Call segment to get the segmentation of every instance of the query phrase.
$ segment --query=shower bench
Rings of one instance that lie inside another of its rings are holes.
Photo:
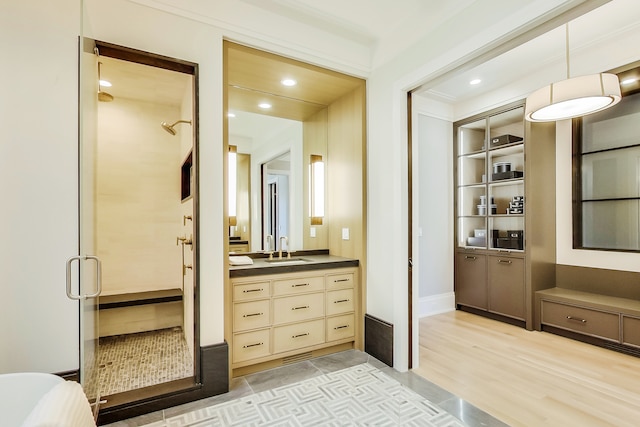
[[[181,289],[166,289],[161,290],[100,296],[99,304],[100,316],[99,328],[101,337],[142,332],[181,326],[183,322],[183,293]]]

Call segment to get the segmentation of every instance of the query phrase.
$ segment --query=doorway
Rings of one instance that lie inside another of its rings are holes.
[[[273,240],[273,247],[276,251],[280,246],[280,238],[289,236],[289,213],[290,207],[289,198],[290,153],[288,152],[262,165],[264,190],[266,197],[262,198],[264,216],[263,233],[262,240],[266,241],[269,235]]]
[[[197,299],[198,222],[197,207],[197,140],[196,65],[101,42],[85,43],[83,61],[93,61],[96,66],[81,68],[81,80],[100,80],[93,94],[94,102],[82,102],[84,128],[80,145],[82,180],[91,191],[81,191],[81,239],[88,253],[94,253],[102,262],[102,292],[99,298],[97,327],[98,349],[94,355],[99,390],[106,409],[192,387],[198,382]],[[95,69],[99,75],[86,75]]]

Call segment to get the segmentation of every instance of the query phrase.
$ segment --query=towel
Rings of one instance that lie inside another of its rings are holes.
[[[247,256],[229,256],[229,264],[233,266],[244,265],[252,265],[253,263],[253,259]]]
[[[70,381],[64,381],[55,386],[47,393],[43,396],[24,422],[22,427],[95,427],[92,412],[86,397],[80,384]]]

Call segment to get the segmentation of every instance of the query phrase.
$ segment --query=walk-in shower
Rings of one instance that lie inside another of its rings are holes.
[[[170,125],[166,122],[162,122],[161,124],[162,128],[172,135],[174,135],[175,136],[177,132],[174,128],[177,124],[182,123],[187,123],[191,125],[191,121],[189,120],[179,120],[174,123]]]

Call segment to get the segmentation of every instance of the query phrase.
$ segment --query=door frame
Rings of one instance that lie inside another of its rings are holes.
[[[193,113],[192,117],[193,135],[193,144],[192,151],[194,158],[195,173],[194,178],[195,188],[191,188],[191,193],[193,197],[193,242],[194,258],[193,262],[194,298],[193,307],[194,331],[194,368],[193,377],[161,384],[116,395],[102,408],[98,416],[98,423],[111,422],[206,397],[210,395],[204,385],[206,373],[201,370],[202,361],[200,339],[200,276],[198,267],[200,259],[200,223],[199,190],[198,186],[200,173],[199,162],[199,130],[198,95],[199,91],[198,78],[198,64],[117,45],[102,41],[94,40],[95,46],[99,50],[99,55],[187,74],[193,76]],[[83,141],[79,137],[79,145]]]

